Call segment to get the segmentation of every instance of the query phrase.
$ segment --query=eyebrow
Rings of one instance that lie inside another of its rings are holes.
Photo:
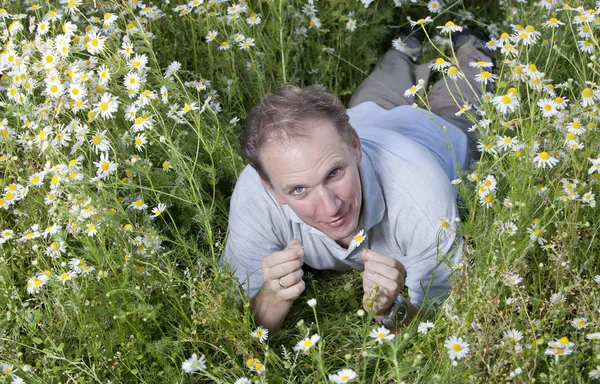
[[[342,161],[334,163],[334,164],[330,169],[325,178],[326,179],[332,171],[336,169],[345,167],[346,166]],[[283,190],[289,192],[290,192],[299,187],[305,187],[301,184],[293,184],[295,185],[288,186],[284,186]]]

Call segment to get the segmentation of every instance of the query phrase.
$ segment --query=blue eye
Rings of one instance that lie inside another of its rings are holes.
[[[303,193],[304,192],[304,188],[302,187],[297,187],[292,190],[292,193],[298,195]]]
[[[338,168],[335,169],[330,172],[330,176],[335,176],[339,174],[341,170]]]

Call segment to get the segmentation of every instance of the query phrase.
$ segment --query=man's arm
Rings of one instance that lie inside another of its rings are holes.
[[[272,333],[278,330],[290,309],[294,300],[300,296],[305,288],[302,268],[304,251],[300,241],[295,239],[290,241],[284,250],[267,255],[261,262],[262,269],[263,285],[251,302],[256,323],[266,328]]]

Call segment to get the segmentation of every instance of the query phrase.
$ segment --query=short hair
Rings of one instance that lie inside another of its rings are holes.
[[[307,120],[318,119],[323,119],[331,122],[342,140],[352,146],[353,140],[351,128],[345,106],[338,98],[315,85],[304,88],[291,84],[287,84],[272,94],[264,96],[260,103],[253,107],[249,114],[241,138],[241,150],[242,154],[253,168],[257,171],[261,178],[270,184],[270,181],[259,158],[260,149],[270,140],[287,140],[307,137]]]

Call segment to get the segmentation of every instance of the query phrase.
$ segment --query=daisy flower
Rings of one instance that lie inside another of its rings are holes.
[[[555,166],[559,161],[558,159],[552,156],[549,152],[545,151],[539,153],[534,157],[533,161],[538,168],[547,168],[545,167],[551,168]]]
[[[537,104],[541,109],[542,113],[544,117],[552,117],[558,114],[558,110],[557,105],[553,99],[547,98],[543,98],[538,101]]]
[[[438,26],[437,28],[442,30],[440,32],[443,34],[448,34],[456,32],[459,32],[463,30],[463,27],[459,26],[457,26],[454,22],[450,21],[449,21],[443,26]]]
[[[543,23],[542,24],[543,27],[548,28],[555,28],[564,25],[566,25],[555,17],[552,17]]]
[[[293,348],[294,351],[306,354],[308,350],[318,343],[321,337],[317,334],[313,334],[310,338],[306,338],[298,342]]]
[[[478,82],[482,83],[486,86],[488,83],[493,83],[498,77],[498,75],[493,74],[488,71],[482,71],[482,72],[478,74],[473,78]]]
[[[88,40],[85,46],[90,54],[95,55],[99,53],[103,50],[107,37],[103,36],[98,32],[94,32],[88,35],[87,34]]]
[[[391,334],[389,329],[386,328],[382,326],[380,328],[374,329],[369,333],[369,337],[373,338],[377,343],[382,344],[384,340],[392,340],[395,338],[395,334]]]
[[[307,300],[307,305],[312,308],[314,308],[317,304],[317,300],[314,298]]]
[[[364,230],[362,229],[356,234],[358,235],[355,235],[350,244],[349,247],[351,249],[358,247],[367,237],[368,236],[364,234]]]
[[[584,88],[581,94],[582,96],[581,104],[583,107],[587,107],[594,106],[596,100],[600,98],[600,96],[596,95],[594,91],[591,88],[588,87]]]
[[[455,360],[459,360],[465,357],[469,352],[469,344],[456,336],[452,336],[445,341],[444,347],[447,349],[450,359]]]
[[[350,381],[354,380],[357,376],[356,372],[350,369],[343,369],[332,375],[332,374],[328,375],[329,380],[337,384],[350,382]]]
[[[97,168],[97,176],[101,179],[105,179],[117,170],[117,163],[110,161],[108,157],[108,153],[105,152],[101,154],[99,162],[94,162],[94,164]]]
[[[441,57],[438,57],[433,63],[429,65],[429,68],[431,68],[434,70],[441,71],[448,67],[450,67],[452,64]]]
[[[119,103],[114,96],[109,93],[105,92],[101,97],[100,101],[96,104],[96,108],[93,111],[100,114],[103,119],[108,119],[112,118],[114,113],[117,111]]]
[[[504,283],[509,286],[515,286],[521,283],[522,279],[519,274],[513,273],[506,273],[504,277]]]
[[[354,32],[357,26],[356,21],[350,17],[346,24],[346,29],[351,32]]]
[[[594,333],[590,333],[586,335],[586,339],[589,340],[600,340],[600,332],[596,332]]]
[[[27,293],[30,294],[34,294],[38,293],[41,288],[41,287],[45,285],[49,278],[46,274],[42,273],[40,273],[34,277],[30,278],[27,283]]]
[[[204,355],[201,355],[199,359],[196,353],[194,353],[189,359],[185,360],[182,364],[182,370],[187,373],[192,373],[196,371],[203,370],[206,368],[206,363]]]
[[[494,104],[496,108],[500,113],[504,115],[514,112],[519,106],[519,101],[517,97],[513,93],[509,92],[508,94],[502,95],[497,96],[492,99],[492,104]]]
[[[414,85],[408,89],[404,92],[404,97],[408,98],[409,97],[414,96],[418,91],[422,89],[422,85],[420,84],[416,84],[418,85]]]
[[[260,343],[263,343],[268,338],[269,330],[262,327],[258,327],[256,330],[251,333],[251,336],[258,339]]]
[[[141,198],[138,198],[127,207],[130,209],[139,210],[143,210],[147,208],[147,204],[145,204]]]
[[[150,217],[153,218],[155,218],[159,216],[163,213],[166,208],[166,204],[162,203],[159,203],[157,207],[155,207],[152,209]]]
[[[429,321],[425,321],[427,322],[421,322],[419,323],[417,332],[423,334],[427,334],[431,328],[432,329],[434,327],[434,323]]]
[[[77,275],[76,272],[72,271],[67,271],[69,272],[61,273],[63,274],[57,276],[57,280],[61,282],[64,285],[67,281],[75,279]]]
[[[574,328],[578,329],[582,329],[586,328],[589,324],[587,320],[587,318],[574,318],[570,323]]]
[[[406,46],[404,42],[402,41],[401,37],[399,37],[392,40],[392,47],[397,50],[401,52],[406,52]]]
[[[574,343],[570,342],[567,337],[562,337],[562,338],[554,341],[548,342],[548,347],[545,352],[545,354],[551,356],[555,356],[556,362],[560,356],[572,354],[573,350]]]
[[[249,379],[245,377],[240,377],[242,378],[238,378],[234,383],[235,384],[252,384],[252,381]]]
[[[447,68],[446,73],[448,76],[450,78],[454,80],[463,79],[464,77],[464,75],[457,66],[451,66]]]
[[[588,374],[589,378],[596,380],[600,379],[600,365],[597,365],[595,369],[591,370],[590,371]]]
[[[246,20],[247,24],[251,26],[257,25],[261,23],[262,19],[261,20],[261,15],[259,14],[252,13]]]
[[[592,165],[588,170],[588,174],[590,175],[594,173],[600,173],[600,158],[592,159],[593,158],[588,158],[588,159],[592,164]]]

